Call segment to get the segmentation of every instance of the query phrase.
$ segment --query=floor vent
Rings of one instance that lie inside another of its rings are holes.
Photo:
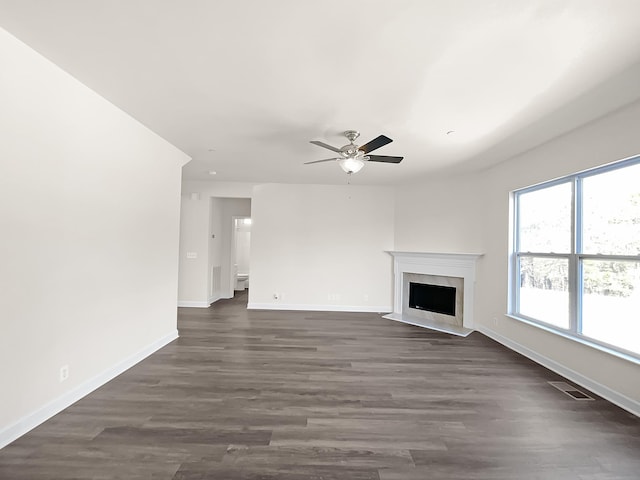
[[[577,389],[573,386],[565,382],[551,382],[550,380],[549,384],[554,387],[576,400],[588,400],[590,401],[595,400],[594,398],[581,391]]]

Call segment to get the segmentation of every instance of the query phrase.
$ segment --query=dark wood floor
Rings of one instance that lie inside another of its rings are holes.
[[[603,400],[577,402],[546,383],[561,378],[475,332],[465,339],[386,320],[375,314],[246,311],[246,294],[233,300],[219,302],[211,309],[180,309],[179,317],[180,338],[95,392],[0,451],[0,479],[202,479],[365,480],[484,479],[489,480],[556,479],[640,479],[640,420]]]

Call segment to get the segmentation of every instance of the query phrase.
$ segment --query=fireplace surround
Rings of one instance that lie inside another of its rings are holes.
[[[394,311],[383,318],[385,318],[458,335],[466,336],[474,330],[473,315],[475,275],[476,261],[482,254],[468,253],[444,253],[387,251],[393,257],[394,265]],[[412,282],[453,287],[456,287],[456,312],[455,316],[439,313],[414,309],[409,307],[409,285]]]

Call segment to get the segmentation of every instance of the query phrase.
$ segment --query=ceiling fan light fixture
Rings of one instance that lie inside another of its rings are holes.
[[[369,142],[360,146],[354,143],[355,139],[359,137],[359,132],[352,130],[344,131],[344,134],[350,142],[350,143],[340,148],[335,147],[318,140],[312,140],[310,143],[332,151],[340,155],[336,157],[306,162],[304,164],[310,164],[337,161],[343,171],[350,175],[359,172],[363,167],[365,162],[400,163],[404,157],[377,155],[369,155],[369,153],[394,141],[385,135],[380,135]]]
[[[351,174],[356,173],[361,170],[364,165],[364,161],[360,158],[346,158],[344,159],[340,159],[338,162],[340,166],[347,174]]]

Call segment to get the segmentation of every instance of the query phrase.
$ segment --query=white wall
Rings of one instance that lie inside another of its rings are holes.
[[[266,184],[254,187],[252,199],[251,276],[249,295],[249,308],[327,310],[391,311],[392,269],[391,257],[383,251],[393,249],[394,200],[393,189],[377,187],[304,185]],[[280,299],[274,299],[274,293],[279,293]]]
[[[192,193],[197,193],[205,197],[232,198],[250,198],[255,184],[251,183],[239,182],[201,181],[186,180],[182,184],[182,191],[184,195],[188,195]]]
[[[621,405],[640,414],[640,365],[588,347],[504,316],[507,310],[509,216],[509,191],[635,155],[640,154],[640,136],[637,131],[640,120],[640,102],[623,109],[479,174],[439,180],[411,188],[398,189],[397,198],[396,250],[429,250],[463,252],[484,252],[484,257],[479,261],[476,288],[475,321],[484,332],[607,396]],[[418,196],[420,192],[446,192],[459,198],[455,203],[442,202],[441,207],[450,214],[418,207],[412,200]],[[416,216],[423,215],[430,229],[420,227],[410,221],[412,211]]]
[[[0,396],[0,445],[12,440],[132,363],[176,336],[177,261],[180,182],[180,168],[189,158],[0,28],[0,205],[2,265],[0,269],[0,375],[3,387]],[[62,365],[69,365],[69,378],[61,384],[58,374]]]
[[[477,174],[465,177],[456,177],[454,181],[439,179],[429,183],[402,187],[396,190],[395,234],[395,250],[402,251],[440,252],[455,253],[480,253],[482,246],[483,210],[481,198],[483,193]]]
[[[221,275],[222,263],[224,258],[222,231],[223,212],[221,203],[215,198],[209,198],[210,203],[209,228],[209,259],[208,263],[209,275],[208,281],[209,287],[209,297],[207,303],[212,303],[223,297],[223,292],[221,282]]]
[[[198,193],[182,195],[180,215],[179,279],[178,298],[181,306],[197,306],[208,299],[209,293],[208,272],[209,250],[208,241],[209,236],[210,199]],[[188,255],[196,256],[190,259]]]

